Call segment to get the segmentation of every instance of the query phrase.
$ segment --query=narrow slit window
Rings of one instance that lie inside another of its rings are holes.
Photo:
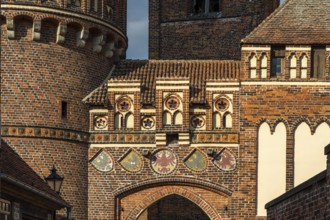
[[[67,118],[68,112],[68,103],[66,101],[62,101],[61,104],[61,117],[63,118]]]

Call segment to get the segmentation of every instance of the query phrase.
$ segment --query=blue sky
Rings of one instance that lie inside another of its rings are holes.
[[[127,53],[127,59],[148,59],[148,0],[127,0],[128,4],[128,23],[127,27],[128,31],[129,47]],[[285,0],[281,0],[281,4],[282,2]]]

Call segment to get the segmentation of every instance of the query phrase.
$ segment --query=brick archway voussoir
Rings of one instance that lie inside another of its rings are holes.
[[[172,195],[178,195],[183,197],[189,200],[194,203],[203,210],[210,219],[215,220],[221,220],[220,216],[217,212],[214,207],[213,207],[204,199],[200,196],[197,195],[182,187],[178,186],[168,186],[164,189],[163,187],[151,195],[148,195],[144,197],[140,203],[135,206],[126,218],[126,220],[134,220],[138,218],[143,212],[145,210],[154,203],[159,200],[167,196]]]

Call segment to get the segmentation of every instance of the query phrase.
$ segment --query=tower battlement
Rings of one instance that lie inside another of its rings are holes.
[[[19,10],[32,8],[36,10],[48,11],[54,13],[56,10],[69,13],[74,13],[82,15],[87,15],[91,17],[96,18],[105,22],[116,26],[120,29],[126,33],[126,28],[127,24],[126,17],[126,9],[127,5],[126,1],[104,0],[2,0],[2,9],[7,8],[9,4],[10,8],[14,8]]]
[[[126,1],[88,1],[84,0],[46,1],[1,1],[1,112],[2,136],[13,149],[41,176],[47,176],[50,168],[54,165],[63,176],[68,177],[63,186],[61,194],[73,207],[73,216],[78,219],[87,219],[87,169],[88,160],[87,155],[88,141],[89,114],[88,107],[82,103],[82,99],[101,84],[108,75],[115,62],[124,58],[127,46],[126,25]],[[46,155],[57,155],[50,158]],[[35,156],[40,157],[35,161]]]
[[[6,23],[6,30],[2,35],[8,37],[8,39],[17,39],[21,33],[20,32],[19,28],[24,20],[30,23],[26,28],[31,30],[27,38],[32,41],[41,41],[54,40],[55,43],[63,45],[68,37],[68,32],[73,31],[75,36],[74,42],[77,48],[84,48],[88,42],[91,46],[90,49],[94,52],[103,54],[106,58],[111,58],[115,55],[116,59],[125,57],[125,52],[127,47],[126,24],[124,25],[125,29],[118,28],[122,26],[123,19],[116,24],[113,22],[118,20],[112,12],[111,17],[97,16],[103,14],[86,13],[80,13],[85,11],[84,10],[83,4],[75,11],[73,11],[69,3],[65,8],[63,4],[55,3],[40,3],[40,1],[22,1],[20,5],[21,1],[16,4],[2,4],[1,21],[2,24]],[[42,26],[47,23],[51,23],[52,29],[57,29],[54,31]],[[29,4],[32,2],[36,2],[36,5]],[[54,36],[49,36],[51,34]]]

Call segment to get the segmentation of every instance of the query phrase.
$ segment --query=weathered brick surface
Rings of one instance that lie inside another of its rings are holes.
[[[55,43],[56,39],[56,25],[49,22],[42,23],[41,36],[40,42],[31,41],[32,22],[25,20],[18,20],[16,26],[16,40],[8,40],[6,36],[2,37],[1,45],[2,49],[1,57],[2,79],[2,101],[1,105],[2,113],[2,123],[14,125],[27,125],[51,127],[61,127],[79,130],[88,128],[88,109],[81,101],[88,93],[98,86],[101,82],[109,73],[112,61],[106,58],[101,54],[92,53],[91,45],[87,44],[85,48],[79,49],[75,47],[76,39],[75,41],[76,29],[68,27],[67,41],[62,46]],[[68,115],[67,119],[61,119],[61,104],[62,100],[68,102]],[[5,32],[5,25],[2,25],[3,32]]]
[[[63,8],[62,1],[46,1],[43,13],[27,7],[26,10],[14,10],[2,8],[1,13],[1,109],[2,137],[42,178],[49,175],[51,167],[55,165],[60,175],[65,177],[61,194],[73,207],[73,218],[81,220],[88,218],[88,179],[87,172],[88,165],[87,134],[81,135],[83,131],[89,131],[89,116],[88,107],[82,103],[82,99],[100,84],[108,74],[114,62],[114,58],[107,58],[105,55],[107,43],[114,42],[114,52],[121,47],[125,48],[127,44],[124,34],[126,30],[126,1],[121,1],[114,13],[113,26],[123,27],[122,33],[102,25],[102,19],[109,21],[103,14],[92,15],[99,22],[93,22],[89,19],[80,18],[81,14],[64,15],[56,12],[47,13],[47,10]],[[78,12],[89,15],[86,6],[88,1],[81,1],[81,7],[65,8],[70,13]],[[61,35],[66,39],[61,43],[57,43],[59,25],[67,26],[66,33]],[[61,118],[61,101],[66,101],[68,105],[67,118]],[[41,1],[16,1],[17,4],[40,4]],[[95,41],[102,33],[104,37],[102,41]],[[14,29],[7,25],[14,21]],[[14,38],[10,39],[9,33],[15,33]],[[102,46],[100,53],[94,51]],[[40,33],[40,40],[35,34]],[[37,28],[40,21],[41,29]],[[6,129],[13,126],[14,128]],[[83,35],[81,31],[85,31]]]
[[[264,121],[269,122],[271,129],[275,129],[276,125],[281,122],[285,124],[287,131],[287,191],[293,187],[294,143],[293,139],[295,130],[301,122],[307,122],[310,126],[313,132],[321,122],[329,122],[330,117],[328,111],[329,99],[324,97],[329,97],[329,88],[325,86],[297,86],[293,85],[287,86],[274,86],[269,85],[247,86],[246,85],[241,87],[240,98],[240,157],[245,159],[241,161],[241,167],[239,181],[240,190],[247,192],[239,199],[238,203],[241,204],[246,201],[250,201],[248,206],[251,210],[255,209],[256,180],[257,166],[257,140],[258,126]]]
[[[270,202],[266,204],[268,219],[294,219],[318,219],[322,220],[329,219],[330,215],[329,199],[330,177],[329,173],[330,167],[330,143],[325,149],[325,154],[329,156],[327,156],[327,169],[308,180],[284,194]]]
[[[61,196],[69,203],[73,206],[73,217],[79,219],[87,219],[87,198],[87,162],[88,164],[87,155],[87,144],[81,143],[74,143],[66,141],[41,139],[29,138],[11,138],[9,137],[4,139],[24,160],[42,179],[50,174],[50,170],[54,164],[59,173],[64,179],[61,191]]]
[[[223,1],[222,12],[217,14],[202,15],[193,13],[193,0],[174,1],[176,0],[162,1],[153,0],[149,2],[149,59],[240,59],[240,40],[246,36],[251,31],[278,6],[279,0],[247,1],[249,0],[237,1],[233,1],[227,0]]]
[[[328,187],[326,184],[326,178],[321,181],[316,183],[304,190],[271,207],[267,209],[267,219],[271,220],[284,219],[300,220],[301,219],[313,219],[326,220],[329,215],[329,203],[327,197],[327,191]]]
[[[174,172],[168,175],[160,175],[152,171],[149,158],[143,157],[143,169],[135,174],[127,171],[120,165],[118,161],[130,148],[123,147],[113,148],[105,148],[104,150],[112,155],[114,163],[114,167],[112,171],[106,173],[97,171],[93,165],[89,164],[88,170],[89,194],[89,218],[92,219],[97,216],[97,219],[111,219],[118,207],[115,207],[115,198],[119,199],[120,203],[124,208],[123,219],[137,206],[141,206],[144,200],[150,196],[155,196],[155,202],[167,195],[175,194],[175,190],[166,194],[166,192],[171,190],[171,187],[175,187],[201,198],[193,200],[194,203],[206,202],[217,210],[220,215],[226,217],[229,213],[233,213],[236,208],[230,201],[230,196],[224,192],[237,191],[237,184],[238,170],[228,171],[221,171],[211,162],[211,158],[209,158],[207,169],[202,172],[196,172],[192,171],[184,165],[183,160],[192,150],[186,146],[172,149],[177,156],[178,164]],[[219,187],[218,192],[213,192],[208,188],[202,185],[207,185],[207,183],[212,184]],[[102,148],[93,148],[89,149],[89,160]],[[154,150],[154,148],[138,148],[137,151],[141,154],[142,149]],[[237,149],[231,149],[235,155],[238,154]],[[224,206],[228,206],[228,212],[224,212]],[[207,148],[199,148],[201,151],[206,152]],[[149,206],[148,205],[138,211],[140,212]],[[194,183],[187,184],[186,181]],[[218,204],[213,202],[218,200]],[[135,190],[132,186],[136,185]],[[150,205],[154,202],[149,201]]]

